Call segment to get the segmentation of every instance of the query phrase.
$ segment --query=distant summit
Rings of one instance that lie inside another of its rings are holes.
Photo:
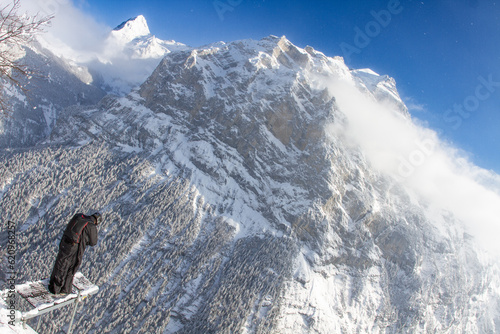
[[[103,86],[105,90],[120,95],[126,94],[134,87],[138,86],[144,82],[165,55],[173,50],[179,50],[188,48],[183,44],[172,41],[165,41],[158,38],[151,34],[146,20],[143,14],[123,22],[111,31],[106,38],[102,54],[99,55],[99,61],[89,65],[103,80]]]
[[[127,20],[123,22],[112,30],[111,34],[117,38],[122,40],[131,41],[136,38],[149,35],[151,34],[146,20],[142,14],[138,16]]]

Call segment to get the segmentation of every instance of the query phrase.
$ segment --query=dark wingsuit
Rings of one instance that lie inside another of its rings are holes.
[[[59,251],[52,272],[48,288],[50,292],[54,294],[65,293],[71,293],[73,278],[81,263],[86,246],[95,246],[98,240],[97,229],[97,225],[101,217],[99,213],[89,216],[79,213],[72,217],[66,228],[59,245]]]

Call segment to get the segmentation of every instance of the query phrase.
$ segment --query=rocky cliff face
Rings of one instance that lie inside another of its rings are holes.
[[[350,71],[340,58],[330,58],[311,48],[300,49],[285,39],[271,36],[260,41],[247,40],[169,53],[139,90],[123,98],[107,97],[94,107],[69,107],[44,145],[27,151],[12,151],[2,154],[0,207],[6,218],[19,221],[20,271],[25,280],[49,275],[62,229],[73,212],[99,209],[104,215],[99,244],[86,253],[82,271],[101,287],[98,297],[89,299],[75,321],[82,332],[151,333],[210,333],[459,332],[496,332],[500,327],[498,270],[484,259],[452,214],[441,213],[435,222],[428,217],[425,205],[415,200],[397,180],[374,170],[361,148],[338,133],[330,134],[327,125],[343,126],[348,121],[334,94],[318,82],[319,78],[342,79],[353,83],[371,99],[389,102],[397,107],[401,117],[409,117],[392,80],[367,71]],[[44,320],[44,331],[55,332],[68,318],[63,313],[58,320]]]

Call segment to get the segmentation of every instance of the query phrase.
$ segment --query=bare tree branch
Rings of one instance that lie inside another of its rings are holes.
[[[0,115],[6,114],[10,107],[8,104],[8,97],[5,96],[5,89],[9,86],[21,89],[26,94],[26,89],[21,82],[24,79],[28,79],[32,76],[34,71],[20,61],[19,55],[22,51],[22,47],[30,43],[36,34],[42,31],[44,27],[50,22],[53,16],[40,17],[39,15],[29,16],[26,14],[21,15],[18,13],[20,8],[20,0],[14,0],[12,4],[4,6],[0,8]]]

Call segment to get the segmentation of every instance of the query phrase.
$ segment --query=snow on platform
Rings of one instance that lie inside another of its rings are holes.
[[[50,293],[47,288],[49,279],[15,285],[15,292],[24,299],[31,305],[31,309],[24,312],[17,310],[10,310],[7,303],[9,290],[0,291],[0,333],[12,334],[15,333],[36,333],[33,329],[26,324],[26,320],[30,319],[64,306],[77,303],[82,299],[90,295],[96,294],[100,288],[91,282],[81,273],[79,272],[74,275],[72,293],[64,295],[55,295]]]
[[[32,282],[28,282],[20,285],[16,285],[16,292],[33,306],[32,310],[25,314],[33,315],[43,310],[51,307],[57,304],[59,304],[78,298],[78,292],[82,298],[98,292],[99,288],[88,280],[82,273],[79,272],[74,275],[72,293],[64,295],[57,295],[51,294],[48,290],[49,279],[45,279],[40,281]]]

